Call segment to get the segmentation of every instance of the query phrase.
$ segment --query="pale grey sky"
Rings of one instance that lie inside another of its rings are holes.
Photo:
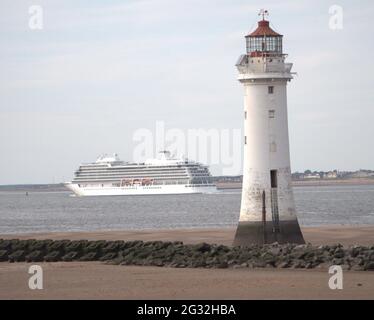
[[[259,8],[268,8],[273,28],[284,35],[284,47],[298,75],[288,88],[292,171],[374,168],[373,83],[374,65],[372,58],[374,50],[373,29],[374,3],[370,1],[295,1],[193,0],[184,1],[168,0],[105,1],[81,0],[46,1],[1,0],[0,8],[0,184],[61,182],[69,180],[80,162],[94,161],[99,154],[117,152],[124,160],[133,160],[133,151],[137,144],[133,139],[134,132],[141,127],[154,130],[156,121],[164,121],[167,128],[240,129],[242,125],[243,94],[241,85],[237,81],[236,60],[245,50],[244,36],[257,24]],[[43,7],[44,25],[42,30],[30,30],[28,8],[35,3]],[[334,4],[342,6],[344,15],[343,30],[329,29],[329,7]],[[212,167],[214,174],[221,174],[220,165]]]

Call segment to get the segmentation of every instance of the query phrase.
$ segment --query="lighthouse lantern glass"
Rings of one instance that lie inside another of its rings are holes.
[[[281,55],[282,53],[282,36],[248,36],[246,37],[247,43],[247,54],[251,55],[254,53],[267,53],[275,55]]]

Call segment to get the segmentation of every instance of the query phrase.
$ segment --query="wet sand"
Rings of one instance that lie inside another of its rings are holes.
[[[75,262],[69,263],[43,263],[44,283],[44,290],[30,290],[27,285],[29,276],[27,272],[29,265],[25,263],[10,264],[6,263],[0,263],[0,299],[170,299],[374,299],[374,272],[344,272],[344,285],[343,290],[331,290],[328,286],[329,275],[325,270],[278,270],[263,269],[259,270],[243,269],[183,269],[148,267],[122,266],[113,266],[94,262],[84,263]]]
[[[75,262],[67,263],[59,262],[57,263],[41,263],[44,274],[44,290],[29,290],[28,285],[28,267],[32,264],[22,263],[0,263],[0,299],[374,299],[374,272],[360,272],[348,271],[344,272],[344,290],[332,290],[328,288],[329,273],[324,269],[306,270],[260,269],[183,269],[108,265],[97,262]],[[144,231],[113,231],[82,233],[64,233],[0,236],[0,238],[69,239],[144,240],[183,241],[187,243],[209,242],[230,245],[235,232],[234,228],[219,229],[150,230]],[[374,227],[369,226],[357,227],[344,227],[332,226],[320,228],[303,228],[305,239],[313,244],[326,244],[341,243],[345,245],[355,244],[374,245]]]

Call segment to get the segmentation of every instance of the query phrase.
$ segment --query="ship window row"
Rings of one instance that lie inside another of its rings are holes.
[[[76,172],[75,176],[126,176],[130,175],[143,176],[148,176],[161,175],[159,176],[166,175],[210,175],[210,173],[206,171],[198,172],[187,172],[183,171],[179,172],[175,171],[168,171],[164,172],[146,172],[148,173],[142,172],[105,172],[101,173],[91,172]]]
[[[137,181],[135,180],[140,181],[150,180],[154,181],[161,180],[180,179],[188,179],[188,177],[182,177],[173,176],[169,177],[157,177],[150,179],[129,178],[109,178],[111,177],[106,178],[102,177],[102,178],[97,177],[93,178],[76,178],[72,181]]]
[[[150,186],[173,185],[178,184],[189,185],[203,185],[212,184],[212,181],[210,180],[190,181],[192,180],[170,180],[166,181],[155,181],[154,183],[146,185],[141,185],[144,186]],[[92,186],[92,187],[96,186],[100,186],[104,187],[109,185],[115,187],[130,187],[140,185],[142,184],[132,184],[134,185],[126,184],[121,184],[121,182],[116,182],[112,183],[103,181],[99,181],[96,183],[91,182],[93,181],[79,181],[81,182],[77,183],[79,187]]]
[[[125,177],[123,176],[103,176],[83,177],[84,176],[80,177],[79,176],[74,178],[74,181],[89,180],[119,180],[146,180],[150,179],[154,180],[173,179],[209,179],[213,177],[205,175],[197,176],[185,176],[171,175],[169,176],[163,176],[143,177],[129,176]]]
[[[160,179],[156,179],[152,181],[153,182],[148,184],[161,184],[172,181],[180,181],[180,183],[189,183],[187,182],[194,183],[204,183],[208,181],[210,183],[212,182],[212,178],[208,178],[200,179],[202,178],[196,179],[197,178],[192,179],[188,179],[178,178],[173,177],[173,178]],[[86,182],[87,183],[91,183],[95,182],[100,183],[108,182],[115,183],[122,183],[122,184],[126,183],[126,179],[103,179],[85,180],[83,179],[75,180],[75,178],[73,182],[78,183],[82,183]],[[130,185],[130,180],[129,183]]]
[[[144,172],[142,173],[149,172],[161,172],[159,173],[166,172],[186,172],[189,170],[177,169],[170,169],[166,170],[78,170],[75,172],[92,173],[99,172],[97,173],[104,172],[112,173],[121,172],[129,173],[140,172]]]
[[[101,180],[110,181],[130,180],[147,180],[147,178],[143,179],[142,179],[138,177],[92,177],[88,178],[84,177],[77,177],[72,181],[103,181]],[[166,177],[152,177],[152,181],[161,180],[180,179],[191,179],[191,178],[184,176],[172,176]],[[210,178],[208,177],[207,177],[205,178]]]
[[[166,170],[164,171],[88,171],[76,171],[75,174],[80,174],[85,175],[94,174],[98,175],[103,174],[107,174],[111,175],[116,174],[137,174],[141,175],[158,174],[166,174],[170,173],[181,174],[187,174],[188,172],[184,170]]]
[[[181,176],[185,177],[192,176],[186,173],[171,172],[169,173],[161,173],[163,174],[157,173],[147,173],[149,174],[140,173],[136,174],[132,173],[124,174],[126,173],[98,174],[93,173],[87,174],[82,174],[80,173],[75,176],[78,177],[135,177],[139,178],[146,177],[161,177],[166,176],[164,177],[173,176]]]
[[[123,169],[130,170],[137,170],[141,169],[144,170],[149,169],[147,170],[160,169],[178,168],[182,169],[196,167],[202,167],[202,165],[200,164],[190,164],[188,165],[172,165],[152,166],[133,165],[129,166],[106,166],[108,165],[102,166],[86,166],[82,165],[81,164],[80,169],[85,170],[103,169],[112,170],[119,170]]]
[[[126,176],[131,175],[143,176],[156,175],[173,174],[186,175],[190,174],[188,172],[180,171],[181,172],[175,171],[176,172],[171,171],[167,171],[165,172],[77,172],[76,175],[85,176],[105,176],[122,175]]]
[[[175,171],[187,171],[187,169],[185,168],[167,168],[161,169],[155,168],[143,169],[139,168],[135,169],[131,169],[131,170],[123,168],[110,169],[106,168],[107,169],[96,169],[94,170],[78,169],[77,172],[154,172]]]

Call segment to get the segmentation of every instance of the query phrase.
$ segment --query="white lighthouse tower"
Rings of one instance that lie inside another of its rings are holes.
[[[268,22],[265,18],[268,14],[267,11],[261,10],[262,20],[258,22],[257,30],[246,36],[247,53],[239,58],[237,65],[239,72],[238,80],[244,85],[244,115],[245,123],[244,127],[245,137],[242,197],[239,223],[233,245],[242,245],[272,243],[305,243],[296,216],[291,180],[287,109],[287,95],[286,91],[287,83],[293,78],[291,72],[292,64],[285,62],[286,56],[283,52],[282,45],[283,36],[271,29]]]

